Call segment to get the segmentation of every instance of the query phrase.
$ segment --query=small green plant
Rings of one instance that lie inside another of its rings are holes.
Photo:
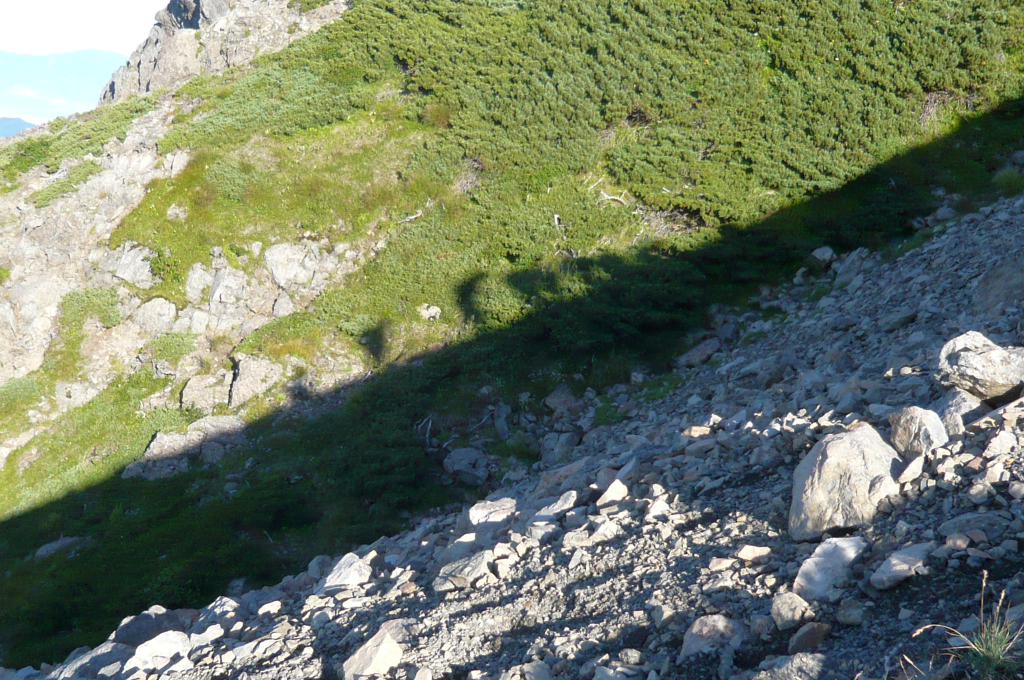
[[[9,269],[0,265],[0,285],[4,284],[9,279],[11,274]]]
[[[54,200],[76,190],[93,176],[101,172],[103,168],[97,161],[89,160],[78,164],[71,168],[65,177],[34,193],[29,199],[39,208],[43,208],[49,205]]]
[[[973,673],[969,676],[981,680],[1007,680],[1024,666],[1019,644],[1024,633],[1024,624],[1009,619],[1009,605],[1004,608],[1005,590],[1001,593],[990,615],[985,614],[985,593],[987,586],[988,572],[983,570],[983,576],[978,628],[972,632],[963,633],[950,626],[936,624],[923,627],[915,632],[915,636],[928,629],[935,628],[949,633],[954,639],[953,645],[946,650],[946,654],[961,661]]]
[[[996,173],[993,177],[993,181],[1001,190],[1005,195],[1010,196],[1015,195],[1024,191],[1024,172],[1012,167],[1007,167]]]
[[[166,334],[152,341],[148,346],[154,360],[163,360],[175,365],[180,359],[194,351],[196,346],[196,334],[175,332]]]

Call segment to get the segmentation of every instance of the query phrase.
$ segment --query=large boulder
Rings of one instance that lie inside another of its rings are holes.
[[[154,605],[141,614],[125,618],[118,627],[112,637],[112,641],[118,643],[134,647],[138,647],[161,634],[168,631],[185,631],[186,627],[177,614],[158,605]]]
[[[99,671],[115,664],[122,664],[134,655],[135,651],[133,647],[108,640],[94,649],[77,656],[72,660],[54,669],[48,677],[52,680],[71,680],[75,678],[85,678],[90,680],[97,677]]]
[[[487,456],[480,449],[470,448],[460,448],[450,452],[443,461],[444,470],[458,481],[471,486],[480,486],[485,483],[489,475]]]
[[[893,446],[906,460],[929,454],[934,449],[944,445],[950,440],[944,425],[938,413],[915,406],[909,406],[897,410],[890,415],[891,434],[890,438]]]
[[[938,366],[938,379],[945,385],[962,389],[984,400],[1013,398],[1019,392],[1024,380],[1024,348],[1001,348],[978,332],[971,331],[949,341],[941,348]]]
[[[124,673],[131,675],[132,671],[157,672],[173,670],[187,670],[193,667],[187,658],[193,647],[188,634],[180,631],[167,631],[138,646],[134,654],[124,665]]]
[[[242,354],[236,354],[235,359],[236,365],[235,376],[230,388],[229,405],[232,408],[240,407],[253,398],[264,393],[275,383],[281,379],[284,369],[279,363],[267,358]]]
[[[855,527],[873,521],[878,503],[885,497],[900,493],[896,477],[903,465],[898,453],[886,443],[872,427],[866,425],[856,429],[827,436],[818,442],[797,467],[794,473],[793,496],[789,519],[789,531],[793,539],[800,541],[818,538],[829,529]]]

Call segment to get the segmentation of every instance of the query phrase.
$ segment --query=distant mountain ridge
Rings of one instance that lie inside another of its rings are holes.
[[[33,127],[33,124],[19,118],[0,118],[0,138],[12,136],[26,129]]]

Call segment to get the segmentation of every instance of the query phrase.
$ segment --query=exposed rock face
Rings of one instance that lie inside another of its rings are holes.
[[[871,522],[875,516],[877,505],[883,498],[900,492],[894,476],[902,466],[898,454],[886,444],[872,427],[864,426],[851,431],[828,436],[821,440],[801,462],[794,473],[793,496],[789,519],[789,534],[796,540],[808,540],[818,537],[828,529],[852,527]]]
[[[155,17],[156,23],[146,41],[137,48],[126,64],[117,71],[102,93],[100,103],[111,103],[123,101],[134,95],[146,94],[162,88],[173,87],[198,74],[216,72],[246,63],[259,54],[278,50],[339,16],[349,7],[345,0],[334,0],[326,5],[306,13],[289,6],[289,0],[239,0],[229,3],[225,0],[172,0],[166,9],[160,11]]]

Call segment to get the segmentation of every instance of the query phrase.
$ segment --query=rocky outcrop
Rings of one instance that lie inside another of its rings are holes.
[[[334,0],[307,13],[293,7],[291,0],[236,0],[230,3],[225,0],[171,0],[170,5],[155,16],[156,23],[146,41],[135,50],[125,65],[116,72],[102,93],[100,104],[124,101],[134,95],[147,94],[162,88],[172,88],[199,74],[217,72],[246,63],[259,54],[279,50],[294,40],[315,30],[341,15],[348,7],[346,0]]]

